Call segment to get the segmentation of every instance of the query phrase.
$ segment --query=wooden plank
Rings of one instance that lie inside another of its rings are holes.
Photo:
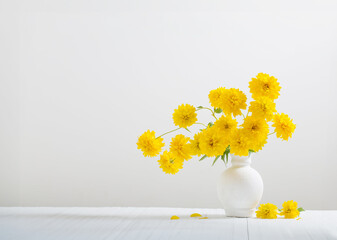
[[[249,237],[250,240],[262,240],[266,239],[281,240],[288,239],[286,240],[327,239],[337,239],[337,211],[306,211],[301,213],[301,220],[291,219],[285,219],[281,217],[277,219],[258,219],[254,218],[248,219],[248,223]]]
[[[195,240],[202,239],[224,239],[243,240],[248,239],[246,219],[240,218],[225,218],[223,210],[217,209],[143,208],[0,208],[0,239],[41,239],[45,240],[54,239],[60,239],[64,240],[71,239],[93,239],[97,240],[102,239],[126,239],[130,240],[135,239],[191,239]],[[197,212],[208,219],[191,218],[190,214]],[[170,220],[171,215],[177,215],[181,218],[178,220]]]
[[[178,239],[209,240],[214,239],[255,240],[304,239],[337,239],[337,211],[306,211],[301,214],[301,220],[291,219],[277,219],[273,220],[267,219],[226,218],[222,209],[190,209],[168,208],[20,208],[0,208],[0,240],[32,239],[55,240],[93,239],[97,240],[102,239],[125,239],[129,240],[136,239],[146,239],[159,240]],[[208,217],[208,219],[191,218],[190,215],[195,212],[200,213],[204,217]],[[169,220],[172,215],[180,216],[180,220]]]

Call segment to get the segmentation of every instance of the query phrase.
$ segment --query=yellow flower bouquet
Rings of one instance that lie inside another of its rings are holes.
[[[162,153],[158,162],[164,172],[170,174],[176,174],[179,170],[183,168],[183,163],[195,156],[201,156],[200,160],[210,157],[214,157],[213,164],[220,158],[226,164],[228,160],[229,153],[239,156],[247,156],[252,152],[257,152],[261,150],[267,142],[268,136],[275,133],[277,138],[288,140],[292,135],[296,127],[291,118],[287,114],[277,112],[276,107],[275,100],[279,97],[281,88],[276,78],[264,73],[260,73],[249,82],[250,93],[252,94],[252,99],[247,109],[247,97],[240,89],[220,87],[210,91],[208,95],[211,107],[205,107],[201,106],[195,107],[188,104],[183,104],[173,111],[173,122],[178,128],[157,136],[154,131],[148,130],[139,137],[137,143],[138,149],[142,150],[144,157],[155,157]],[[162,136],[181,129],[185,129],[190,132],[191,131],[187,128],[195,124],[202,125],[203,128],[191,138],[179,134],[172,138],[169,149],[162,152],[164,145]],[[197,116],[197,112],[203,110],[209,110],[215,121],[206,124],[198,122]],[[270,125],[274,129],[270,134]],[[248,109],[245,113],[242,111]]]

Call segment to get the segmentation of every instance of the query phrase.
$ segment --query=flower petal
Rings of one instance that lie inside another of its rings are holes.
[[[189,216],[191,217],[202,217],[202,215],[198,213],[194,213]]]

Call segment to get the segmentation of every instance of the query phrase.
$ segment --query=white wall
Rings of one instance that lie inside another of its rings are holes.
[[[289,114],[298,126],[293,138],[287,143],[272,137],[262,152],[255,155],[253,165],[262,175],[266,187],[262,202],[271,202],[280,205],[284,200],[295,199],[306,209],[337,209],[336,141],[337,131],[337,7],[335,1],[296,2],[292,1],[232,1],[115,1],[0,1],[0,110],[0,206],[124,206],[221,207],[216,194],[216,180],[225,167],[219,162],[212,168],[210,159],[201,163],[192,158],[178,175],[170,176],[161,172],[155,159],[144,158],[136,147],[137,137],[149,128],[161,133],[173,128],[171,113],[179,104],[208,105],[208,91],[219,86],[237,87],[247,92],[249,79],[259,72],[266,72],[278,77],[282,87],[281,95],[277,102],[278,110]],[[207,112],[200,112],[200,120],[211,119]]]

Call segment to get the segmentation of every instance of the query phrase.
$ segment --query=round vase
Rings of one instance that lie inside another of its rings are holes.
[[[222,173],[219,179],[217,187],[218,196],[225,210],[226,216],[233,217],[250,217],[254,216],[255,210],[261,199],[263,192],[263,182],[261,177],[259,173],[254,169],[250,166],[251,162],[251,155],[242,157],[231,154],[231,166]]]

